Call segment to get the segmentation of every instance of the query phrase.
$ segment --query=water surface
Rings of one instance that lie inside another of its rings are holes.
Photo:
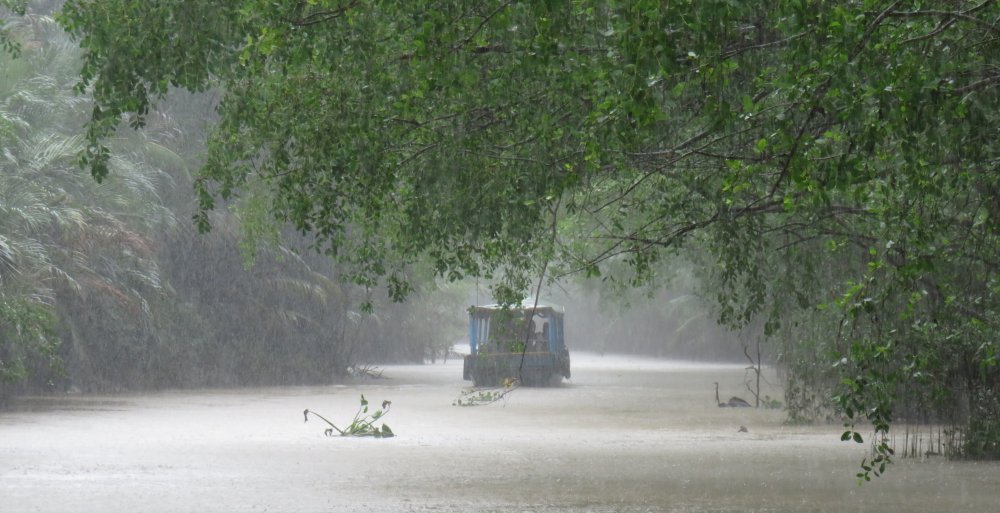
[[[839,441],[840,426],[786,426],[781,411],[715,407],[714,382],[718,380],[724,400],[734,394],[747,398],[742,365],[706,365],[613,356],[574,354],[573,378],[557,389],[518,389],[496,405],[470,408],[451,406],[467,382],[461,381],[461,361],[433,365],[384,367],[386,378],[341,386],[181,392],[103,397],[71,396],[20,401],[15,410],[0,414],[0,512],[404,512],[523,512],[824,512],[829,511],[990,512],[1000,505],[1000,464],[955,462],[937,458],[901,461],[877,482],[858,487],[854,475],[866,447]],[[309,408],[341,422],[351,419],[362,393],[374,403],[392,400],[392,410],[385,420],[398,435],[391,439],[328,438],[317,421],[303,422],[302,409]],[[772,387],[765,392],[780,397],[780,390]]]

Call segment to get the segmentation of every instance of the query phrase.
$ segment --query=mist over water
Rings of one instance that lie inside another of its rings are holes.
[[[385,378],[338,386],[180,392],[105,397],[79,396],[20,400],[13,411],[0,413],[0,512],[128,511],[133,512],[226,512],[573,511],[624,512],[995,511],[1000,499],[1000,463],[951,462],[940,458],[898,460],[885,477],[859,488],[853,476],[867,446],[839,441],[840,426],[786,426],[782,411],[716,407],[713,382],[718,381],[723,401],[733,394],[746,398],[743,365],[702,364],[574,352],[573,379],[554,389],[518,388],[502,402],[483,407],[458,407],[451,405],[468,382],[461,381],[461,361],[451,359],[445,364],[384,367]],[[393,408],[385,420],[398,435],[391,439],[324,437],[324,425],[314,420],[303,423],[302,410],[307,408],[346,424],[355,413],[361,393],[374,404],[391,399]],[[780,389],[767,388],[764,393],[780,398]]]

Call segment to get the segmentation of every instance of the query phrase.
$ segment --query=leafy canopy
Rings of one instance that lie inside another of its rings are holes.
[[[660,256],[686,243],[708,254],[723,318],[739,326],[765,316],[768,335],[796,338],[783,322],[792,310],[829,312],[821,356],[848,364],[825,369],[841,376],[837,405],[850,421],[866,417],[884,435],[903,386],[917,375],[939,406],[963,378],[976,377],[963,400],[997,399],[996,365],[1000,280],[996,231],[1000,218],[997,129],[999,8],[995,2],[854,0],[849,2],[587,1],[566,2],[310,0],[297,2],[164,0],[69,0],[61,20],[87,52],[80,88],[93,90],[95,105],[83,161],[99,180],[107,174],[109,154],[103,143],[124,119],[139,128],[152,105],[172,86],[195,90],[218,87],[226,92],[197,187],[202,210],[251,190],[262,191],[275,218],[314,235],[320,249],[351,265],[355,280],[370,285],[385,277],[395,298],[408,292],[400,269],[421,255],[431,258],[438,273],[453,278],[504,271],[510,291],[526,290],[527,276],[555,257],[557,274],[581,269],[594,276],[624,263],[630,284],[654,278]],[[890,454],[882,444],[861,477],[867,478]]]

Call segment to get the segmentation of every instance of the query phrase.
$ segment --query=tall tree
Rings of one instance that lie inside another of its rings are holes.
[[[159,171],[135,161],[127,146],[118,145],[120,151],[108,162],[118,173],[114,182],[99,186],[78,169],[77,160],[85,145],[83,135],[75,133],[86,118],[87,101],[71,92],[79,53],[51,17],[33,14],[18,18],[7,27],[23,49],[18,60],[6,54],[0,55],[0,64],[5,72],[0,83],[0,142],[4,143],[0,165],[0,238],[3,242],[6,266],[1,294],[5,309],[4,332],[8,334],[0,351],[10,353],[20,339],[29,349],[14,358],[2,358],[20,368],[16,375],[21,380],[27,378],[27,369],[61,355],[71,355],[70,364],[86,366],[90,353],[124,354],[126,348],[116,347],[114,352],[100,350],[109,341],[107,336],[84,337],[85,326],[103,318],[121,331],[136,325],[144,333],[141,323],[122,322],[129,318],[150,321],[149,301],[160,289],[159,275],[146,233],[173,223],[171,214],[157,201]],[[63,351],[57,351],[59,331],[71,334]]]
[[[107,176],[111,154],[102,144],[124,117],[141,127],[152,104],[173,86],[196,90],[218,85],[226,92],[197,189],[203,210],[262,181],[278,220],[315,235],[318,248],[352,265],[355,280],[365,284],[386,277],[396,298],[408,291],[400,271],[421,254],[430,258],[440,274],[454,277],[503,271],[515,292],[553,256],[563,267],[597,274],[619,260],[631,265],[629,282],[640,283],[654,275],[656,259],[684,243],[696,243],[711,253],[723,318],[738,326],[767,315],[767,333],[778,334],[789,309],[836,309],[823,343],[838,380],[837,401],[855,439],[853,421],[867,418],[884,437],[902,396],[939,410],[949,396],[969,406],[957,415],[970,432],[968,453],[1000,456],[1000,381],[997,377],[998,261],[997,102],[1000,8],[994,2],[871,0],[845,2],[603,1],[574,2],[309,0],[296,2],[161,0],[69,0],[60,18],[86,51],[81,88],[92,87],[96,100],[84,160],[98,180]],[[890,453],[882,437],[860,477],[879,472]]]

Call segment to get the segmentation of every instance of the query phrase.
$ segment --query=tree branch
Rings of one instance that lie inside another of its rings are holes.
[[[361,0],[353,0],[347,4],[336,9],[330,10],[313,12],[299,19],[290,20],[290,23],[297,26],[307,26],[327,22],[342,16],[351,8],[359,4]]]

